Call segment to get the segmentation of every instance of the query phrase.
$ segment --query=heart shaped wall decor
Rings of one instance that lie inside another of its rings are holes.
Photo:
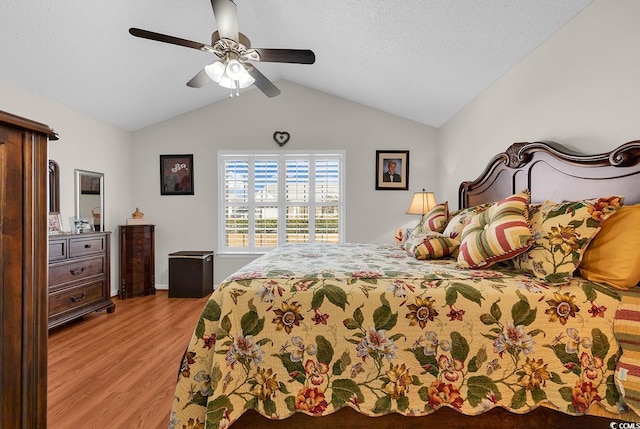
[[[274,132],[273,137],[277,144],[281,147],[285,145],[290,139],[290,135],[288,132],[284,131],[278,131]]]

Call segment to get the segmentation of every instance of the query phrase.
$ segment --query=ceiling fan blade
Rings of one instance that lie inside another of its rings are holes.
[[[138,37],[162,42],[191,48],[204,51],[212,51],[212,48],[208,45],[201,43],[179,38],[150,31],[137,28],[130,28],[129,33],[134,36]]]
[[[296,63],[303,64],[313,64],[315,61],[315,56],[314,51],[302,49],[279,49],[257,48],[253,48],[260,56],[260,61],[263,62]]]
[[[238,30],[237,7],[233,1],[229,0],[211,0],[213,11],[218,27],[218,31],[221,38],[231,39],[238,42]]]
[[[199,73],[194,76],[188,83],[187,81],[187,86],[194,88],[198,88],[202,87],[211,81],[211,80],[205,70],[206,69],[202,69]]]
[[[275,85],[254,66],[252,65],[252,69],[248,71],[251,76],[255,79],[254,85],[264,93],[268,97],[274,97],[280,94],[281,92]]]

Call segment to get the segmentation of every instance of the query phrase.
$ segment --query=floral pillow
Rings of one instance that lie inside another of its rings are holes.
[[[437,259],[450,256],[457,250],[460,244],[458,240],[447,237],[440,233],[434,232],[429,232],[418,235],[414,235],[408,240],[407,251],[417,259]]]
[[[448,219],[448,202],[444,202],[435,206],[435,207],[425,214],[420,222],[413,230],[412,234],[418,234],[430,232],[436,232],[441,233],[446,227]]]
[[[442,234],[451,238],[457,238],[468,221],[475,215],[484,211],[493,205],[495,203],[487,203],[476,206],[459,210],[451,214],[450,218]]]
[[[530,217],[530,222],[535,241],[530,250],[513,259],[516,268],[531,274],[550,283],[562,283],[567,282],[572,278],[573,273],[580,263],[587,247],[590,242],[600,230],[602,222],[619,210],[623,204],[624,196],[610,196],[610,197],[569,202],[557,203],[546,201]]]
[[[528,205],[530,201],[530,194],[527,190],[499,201],[475,216],[466,224],[460,236],[461,242],[457,261],[461,268],[485,268],[497,262],[509,259],[527,250],[531,246],[532,236],[528,222]]]

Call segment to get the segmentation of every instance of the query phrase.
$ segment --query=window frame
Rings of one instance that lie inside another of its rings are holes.
[[[218,180],[217,202],[219,219],[218,224],[218,255],[225,256],[237,256],[241,257],[262,255],[276,247],[256,247],[255,242],[255,220],[254,213],[256,207],[274,205],[278,207],[278,245],[286,244],[286,207],[294,205],[286,200],[285,187],[286,163],[287,159],[303,159],[309,161],[309,171],[315,171],[315,162],[318,158],[329,157],[338,160],[339,179],[339,199],[335,202],[322,202],[318,203],[315,199],[315,174],[309,182],[309,201],[301,204],[309,207],[309,242],[315,242],[315,214],[311,217],[311,212],[322,206],[338,206],[338,243],[343,244],[345,240],[346,208],[346,150],[303,150],[281,151],[217,150]],[[277,160],[278,166],[278,198],[276,203],[264,202],[256,203],[254,196],[250,190],[247,194],[247,202],[249,223],[248,232],[250,242],[247,247],[230,247],[225,244],[225,231],[227,203],[225,199],[225,162],[232,157],[248,161],[249,168],[248,189],[255,189],[255,161],[261,159]]]

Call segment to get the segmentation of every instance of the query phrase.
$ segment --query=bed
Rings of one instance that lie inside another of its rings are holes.
[[[420,246],[391,244],[283,245],[244,267],[219,284],[207,303],[181,361],[169,428],[276,427],[478,427],[609,427],[609,422],[639,422],[640,366],[635,365],[640,328],[640,295],[632,285],[623,287],[596,269],[579,274],[575,266],[596,267],[601,261],[595,251],[596,237],[603,236],[640,200],[640,141],[627,143],[608,153],[587,156],[574,153],[553,142],[516,143],[492,159],[478,179],[460,184],[459,211],[450,213],[446,204],[442,234],[419,239]],[[498,234],[499,252],[483,246],[490,232]],[[431,256],[446,256],[435,259],[416,259],[418,247]],[[506,228],[515,232],[516,242],[503,241]],[[526,219],[527,236],[512,216]],[[461,229],[446,232],[457,221]],[[551,250],[542,247],[541,240],[547,240]],[[605,248],[612,240],[601,239]]]

